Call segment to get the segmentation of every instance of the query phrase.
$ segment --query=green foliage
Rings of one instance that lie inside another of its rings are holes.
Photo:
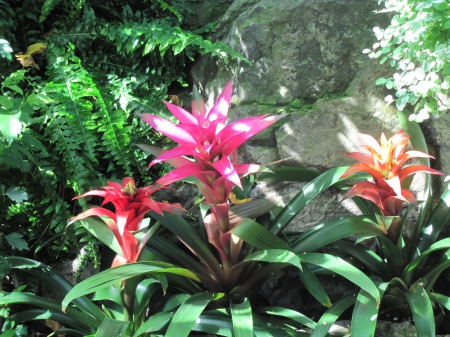
[[[0,218],[5,235],[15,232],[22,234],[23,238],[36,253],[44,249],[53,256],[69,251],[70,246],[79,249],[79,243],[95,251],[96,243],[91,234],[78,224],[66,229],[67,220],[79,210],[79,204],[72,201],[73,197],[103,184],[106,179],[121,179],[125,176],[133,176],[137,181],[149,183],[158,172],[153,169],[150,176],[146,169],[148,155],[132,145],[139,142],[164,146],[166,141],[161,134],[149,131],[149,127],[134,116],[135,113],[150,112],[161,115],[166,115],[162,100],[167,98],[169,87],[174,81],[185,85],[186,69],[197,54],[211,53],[224,61],[242,57],[225,45],[212,42],[198,34],[185,29],[185,15],[190,11],[186,0],[166,1],[130,1],[125,5],[120,1],[41,0],[31,3],[14,0],[0,0],[0,92],[0,184],[7,197],[0,198]],[[31,44],[46,42],[47,50],[30,55],[36,66],[24,67],[14,58],[15,54],[24,53]]]
[[[450,108],[450,102],[447,97],[450,87],[450,79],[449,52],[448,54],[450,31],[450,9],[448,0],[423,0],[417,1],[395,0],[384,0],[385,8],[379,12],[390,12],[394,14],[389,27],[382,29],[375,27],[374,32],[379,42],[375,43],[372,49],[363,50],[372,58],[381,58],[380,63],[387,62],[398,71],[390,78],[379,78],[376,83],[385,85],[389,89],[394,89],[396,93],[395,103],[399,110],[403,110],[408,103],[414,106],[414,113],[409,117],[413,120],[420,122],[428,118],[430,114],[441,114]],[[387,96],[386,101],[394,101],[393,97]]]

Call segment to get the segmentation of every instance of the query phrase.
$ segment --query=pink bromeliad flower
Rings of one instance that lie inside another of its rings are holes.
[[[148,211],[154,211],[162,215],[163,211],[168,212],[182,214],[183,210],[180,205],[154,201],[150,196],[156,189],[150,185],[143,188],[136,188],[134,179],[127,177],[122,180],[122,184],[110,181],[102,189],[90,191],[74,198],[75,199],[90,196],[99,196],[104,198],[102,206],[110,202],[115,206],[115,213],[102,207],[96,207],[89,209],[70,220],[69,224],[90,217],[97,216],[102,218],[106,225],[110,228],[118,242],[122,251],[122,256],[117,255],[113,262],[112,267],[129,263],[136,262],[142,249],[146,242],[145,235],[143,240],[139,243],[133,232],[139,230],[143,219]]]
[[[228,200],[233,186],[241,187],[240,176],[264,170],[259,164],[237,164],[237,148],[250,138],[275,123],[281,116],[264,115],[245,118],[241,120],[227,124],[227,118],[232,92],[232,84],[230,80],[226,85],[212,109],[207,111],[203,100],[195,89],[192,104],[192,114],[178,106],[165,102],[166,106],[179,122],[177,125],[163,118],[149,114],[140,114],[140,118],[155,129],[178,143],[177,147],[167,151],[148,146],[140,147],[158,157],[149,164],[151,165],[165,161],[174,166],[174,170],[157,180],[155,184],[164,186],[186,178],[196,183],[210,207],[212,213],[205,218],[205,226],[210,243],[214,245],[220,254],[225,271],[236,261],[242,243],[230,233],[229,208]]]
[[[158,157],[150,163],[150,166],[160,162],[167,161],[176,168],[157,181],[157,185],[167,185],[190,176],[195,177],[198,185],[206,201],[210,204],[215,205],[227,202],[230,191],[234,185],[241,187],[240,175],[258,172],[262,166],[251,164],[237,164],[237,153],[236,149],[251,137],[275,123],[281,116],[266,115],[250,117],[228,124],[226,122],[232,91],[232,81],[226,85],[212,109],[208,112],[202,99],[195,91],[192,103],[192,114],[178,106],[165,102],[170,112],[178,119],[179,123],[175,124],[163,118],[149,114],[139,114],[140,118],[155,129],[178,143],[177,147],[157,154],[153,151]]]

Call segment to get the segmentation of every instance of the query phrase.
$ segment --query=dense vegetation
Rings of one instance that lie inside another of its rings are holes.
[[[450,8],[447,0],[428,0],[420,1],[398,0],[384,0],[385,9],[379,13],[387,12],[393,15],[391,23],[386,29],[373,28],[378,41],[372,48],[364,50],[373,58],[381,58],[380,63],[387,62],[397,70],[391,78],[378,78],[377,84],[384,84],[387,88],[396,90],[395,98],[389,96],[386,100],[390,103],[394,101],[398,109],[401,110],[410,105],[414,107],[414,112],[411,116],[411,119],[421,122],[432,114],[441,114],[448,111],[450,107],[448,96],[450,89],[450,66],[448,62],[449,55],[450,19]]]
[[[223,44],[213,43],[203,36],[212,26],[199,27],[187,22],[191,14],[188,4],[196,0],[108,1],[43,0],[37,1],[0,0],[0,62],[1,68],[0,125],[0,331],[1,337],[36,335],[47,328],[40,324],[36,332],[33,321],[42,320],[55,335],[99,337],[120,336],[191,336],[193,330],[200,335],[326,337],[336,319],[351,319],[347,336],[375,336],[378,320],[413,321],[417,337],[427,337],[449,332],[446,322],[450,309],[450,292],[446,286],[450,264],[450,238],[442,238],[442,231],[450,218],[450,189],[440,197],[432,195],[431,177],[445,174],[432,168],[423,132],[417,122],[433,112],[444,111],[448,86],[446,58],[449,0],[385,0],[386,10],[398,12],[386,30],[374,28],[380,41],[367,51],[403,71],[389,79],[378,79],[378,83],[396,89],[400,130],[387,137],[383,132],[379,140],[362,133],[363,151],[343,154],[357,161],[353,165],[329,168],[325,173],[300,167],[278,167],[271,171],[254,163],[241,163],[236,150],[253,136],[268,129],[287,115],[246,116],[238,121],[228,121],[234,82],[228,82],[210,110],[194,85],[190,112],[180,108],[176,89],[187,85],[186,74],[195,55],[209,53],[224,62],[241,56]],[[360,213],[316,224],[304,232],[290,231],[288,225],[317,197],[330,188],[353,200]],[[101,262],[103,270],[74,285],[47,263],[50,258],[59,261],[68,251],[87,252],[84,257],[97,259],[98,241],[115,259]],[[275,274],[289,266],[295,273],[295,285],[302,289],[294,299],[305,303],[308,313],[277,305],[259,291]],[[155,193],[180,180],[198,186],[197,219],[177,204],[159,200]],[[248,198],[256,182],[304,183],[286,205],[277,198]],[[343,295],[331,294],[330,289],[345,279],[353,285]],[[415,173],[426,173],[421,194],[410,186]],[[415,114],[403,110],[408,104],[415,105]],[[163,165],[147,171],[147,163]],[[309,310],[313,301],[321,308]],[[334,280],[326,287],[324,278]],[[172,100],[164,106],[161,99]],[[410,142],[415,151],[407,151]]]
[[[212,43],[201,36],[210,30],[210,25],[199,27],[194,31],[187,30],[186,15],[191,14],[185,0],[166,2],[162,0],[146,1],[104,1],[46,0],[34,1],[0,0],[0,82],[0,194],[0,218],[3,247],[14,251],[31,249],[36,253],[44,246],[52,257],[72,245],[87,244],[87,249],[94,248],[95,242],[83,228],[66,229],[67,220],[80,209],[71,199],[75,196],[102,185],[106,179],[120,179],[128,174],[140,182],[150,182],[158,172],[147,172],[146,154],[132,144],[139,143],[164,145],[165,139],[138,120],[134,113],[147,112],[164,115],[162,99],[169,100],[168,91],[171,86],[185,86],[188,66],[197,54],[210,53],[225,61],[240,56],[224,44]]]

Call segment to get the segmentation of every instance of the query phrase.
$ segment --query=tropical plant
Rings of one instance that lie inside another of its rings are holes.
[[[409,190],[409,182],[405,177],[418,172],[425,172],[433,174],[442,174],[429,167],[429,158],[423,136],[418,125],[407,120],[407,116],[400,114],[402,123],[419,151],[403,152],[409,137],[402,131],[395,134],[388,140],[383,136],[380,145],[371,137],[364,135],[370,154],[354,153],[349,155],[362,163],[351,166],[344,176],[360,171],[368,172],[376,183],[369,183],[365,180],[357,183],[347,193],[347,197],[359,196],[372,202],[368,207],[360,207],[364,214],[375,214],[378,223],[384,235],[368,236],[364,239],[374,237],[377,247],[375,251],[368,248],[360,241],[356,243],[345,240],[334,242],[332,246],[337,247],[359,261],[377,285],[382,297],[381,306],[363,291],[357,296],[360,300],[355,307],[350,333],[360,336],[373,336],[378,316],[389,317],[410,317],[411,313],[414,320],[417,336],[435,336],[439,320],[434,318],[443,315],[443,308],[450,310],[450,297],[439,293],[439,277],[443,271],[449,267],[450,240],[446,238],[439,240],[439,234],[450,217],[449,201],[450,193],[448,188],[437,203],[433,205],[430,190],[430,180],[427,176],[425,187],[425,201],[419,205],[419,213],[417,221],[414,225],[414,233],[410,241],[404,238],[404,229],[416,200]],[[405,161],[414,157],[420,157],[424,165],[413,165],[402,167]],[[410,203],[406,211],[400,212],[403,202]]]
[[[174,83],[185,85],[186,69],[197,54],[209,53],[226,62],[230,59],[243,58],[224,44],[214,43],[203,37],[202,26],[193,32],[186,29],[188,4],[181,0],[168,3],[161,0],[146,2],[144,6],[139,0],[129,1],[125,5],[120,1],[105,1],[41,0],[31,3],[14,0],[1,0],[0,25],[0,92],[0,184],[7,190],[14,188],[27,191],[28,202],[19,206],[12,199],[0,199],[0,217],[8,231],[22,234],[36,255],[43,247],[54,257],[80,242],[95,251],[95,241],[85,229],[77,225],[66,228],[66,221],[77,205],[71,201],[73,197],[103,184],[106,177],[134,176],[139,181],[150,183],[152,178],[142,165],[147,155],[131,144],[143,142],[165,146],[166,140],[155,132],[149,132],[145,123],[139,121],[133,114],[150,110],[157,114],[166,115],[161,100],[166,98],[170,86]],[[159,175],[154,169],[152,174]]]
[[[175,105],[165,104],[180,123],[176,124],[157,116],[145,114],[139,116],[159,131],[181,144],[172,150],[164,150],[145,145],[140,147],[158,156],[151,164],[165,160],[176,168],[156,181],[153,190],[182,179],[197,184],[205,199],[201,207],[200,234],[196,233],[188,222],[180,215],[151,213],[156,222],[149,230],[150,235],[134,233],[141,243],[146,241],[146,250],[141,250],[137,263],[130,263],[107,270],[76,285],[63,301],[63,308],[67,307],[73,299],[107,287],[120,280],[125,283],[123,295],[127,297],[127,288],[136,285],[135,277],[144,274],[150,264],[169,264],[164,271],[169,282],[180,290],[203,300],[202,305],[188,301],[172,316],[165,318],[164,325],[158,328],[169,336],[176,331],[177,335],[187,336],[191,330],[228,335],[231,327],[237,335],[251,335],[260,331],[281,335],[292,334],[299,323],[314,329],[313,336],[325,336],[331,323],[350,305],[355,302],[356,297],[349,296],[333,305],[312,271],[315,266],[346,277],[379,301],[379,293],[374,283],[360,271],[340,258],[327,254],[310,252],[333,241],[351,234],[383,234],[377,225],[369,220],[359,217],[351,218],[353,228],[330,238],[324,236],[320,239],[303,237],[294,245],[290,245],[278,236],[291,219],[316,195],[339,180],[345,168],[334,169],[320,176],[316,171],[304,170],[305,178],[317,177],[284,209],[274,217],[269,216],[263,226],[253,219],[265,213],[277,204],[269,200],[254,200],[230,207],[228,200],[233,186],[249,191],[254,180],[241,180],[241,176],[264,170],[257,164],[237,164],[236,148],[256,133],[275,123],[279,117],[271,116],[250,117],[227,125],[226,120],[231,97],[232,85],[228,83],[212,109],[207,111],[203,101],[194,89],[192,115]],[[282,308],[272,307],[258,308],[255,304],[258,287],[275,272],[289,265],[297,267],[300,278],[320,303],[329,308],[319,322],[320,326],[303,314]],[[121,256],[125,257],[118,238],[109,222],[112,217],[108,212],[96,208],[77,217],[82,225]],[[192,256],[155,232],[159,223],[169,230],[192,252]],[[141,325],[133,323],[134,335],[155,332],[151,318]],[[260,327],[260,314],[277,316],[272,326]],[[108,226],[85,216],[107,215],[103,219]],[[329,224],[335,228],[347,226],[347,221]],[[126,199],[128,189],[122,186],[120,200]],[[133,308],[128,304],[128,318],[134,317]],[[212,314],[215,320],[214,327],[208,323]],[[208,306],[213,294],[218,294],[215,301]],[[98,195],[100,191],[94,191],[85,195]],[[286,172],[279,172],[276,177],[280,177]],[[107,196],[109,192],[102,192],[102,196]],[[153,188],[142,188],[150,192]],[[106,197],[105,201],[114,200]],[[156,260],[164,262],[147,262]]]
[[[449,0],[422,0],[418,1],[400,0],[379,0],[378,3],[384,2],[385,8],[377,13],[393,13],[390,25],[385,30],[375,26],[374,31],[378,41],[373,47],[363,50],[372,58],[381,58],[380,63],[387,62],[398,71],[389,78],[380,78],[375,82],[379,85],[383,84],[389,89],[394,89],[396,98],[389,96],[385,99],[390,103],[394,101],[398,109],[402,110],[409,104],[414,105],[414,113],[410,115],[410,119],[420,122],[428,118],[430,114],[442,114],[450,108],[447,96],[450,88],[450,68],[448,64],[449,55],[448,54],[450,27],[449,13],[450,14]]]

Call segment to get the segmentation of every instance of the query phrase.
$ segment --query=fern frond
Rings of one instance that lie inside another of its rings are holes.
[[[201,54],[211,53],[213,56],[217,56],[228,63],[228,55],[233,59],[238,59],[250,63],[247,59],[223,43],[214,43],[188,31],[184,30],[177,26],[173,26],[163,20],[156,19],[149,22],[145,20],[141,23],[131,22],[120,24],[112,24],[107,26],[101,30],[101,34],[111,41],[115,43],[118,53],[123,53],[130,54],[143,46],[142,56],[152,52],[158,49],[162,58],[169,48],[173,51],[174,55],[181,53],[188,46],[192,46]]]
[[[82,66],[80,60],[73,54],[73,47],[66,51],[58,47],[49,48],[48,55],[48,74],[50,79],[45,88],[45,92],[54,101],[50,109],[52,113],[49,119],[46,134],[55,144],[57,151],[64,160],[67,178],[75,192],[79,194],[95,186],[99,178],[97,173],[93,168],[93,164],[99,163],[96,156],[96,149],[99,145],[98,140],[94,132],[98,126],[91,101],[95,93],[94,85],[90,76]]]
[[[48,15],[51,11],[61,0],[46,0],[42,7],[41,12],[41,14],[39,18],[39,22],[41,23],[46,19]]]
[[[58,29],[54,28],[51,36],[52,42],[61,47],[66,47],[70,43],[76,45],[81,51],[86,52],[92,48],[92,44],[97,34],[96,29],[97,23],[97,19],[92,8],[85,5],[81,17],[75,17],[72,22],[68,21],[66,25]]]

